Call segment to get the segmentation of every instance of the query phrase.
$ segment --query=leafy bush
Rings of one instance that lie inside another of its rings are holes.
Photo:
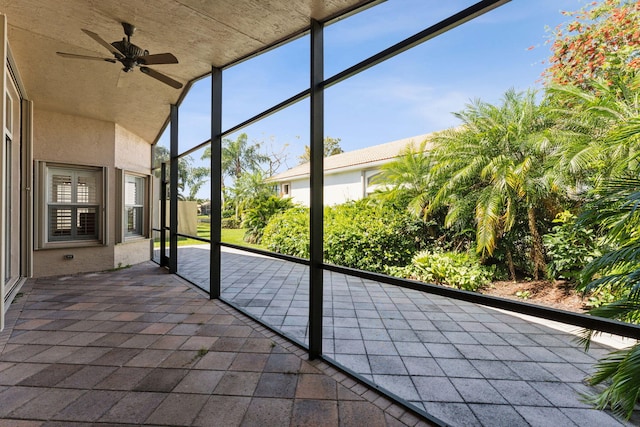
[[[583,268],[586,265],[597,257],[601,255],[600,251],[596,247],[596,236],[592,229],[581,226],[575,226],[576,217],[567,210],[558,214],[553,222],[559,225],[552,227],[552,231],[544,236],[543,239],[547,254],[550,259],[548,265],[548,277],[556,279],[565,279],[573,281],[578,279]]]
[[[282,198],[275,196],[271,196],[266,198],[260,198],[254,202],[251,207],[244,211],[242,226],[247,229],[244,240],[250,243],[260,243],[262,239],[264,230],[270,218],[277,213],[282,212],[293,207],[293,204],[290,198]]]
[[[420,222],[415,220],[405,211],[400,211],[392,209],[381,209],[379,206],[368,204],[366,200],[362,200],[325,209],[325,232],[324,253],[325,261],[333,264],[375,272],[383,272],[386,266],[397,266],[406,265],[411,259],[416,250],[424,232]]]
[[[413,219],[405,212],[392,209],[381,209],[364,201],[357,201],[325,209],[324,252],[324,259],[327,263],[376,272],[383,272],[386,266],[399,266],[408,264],[420,245],[424,230],[420,222]],[[265,228],[262,242],[269,250],[300,257],[309,257],[309,210],[305,208],[294,208],[273,216]]]
[[[418,253],[414,256],[409,266],[399,269],[387,269],[387,273],[415,279],[424,282],[446,285],[469,291],[475,291],[491,282],[494,277],[495,266],[484,266],[480,264],[476,257],[469,253],[443,252],[426,250]]]
[[[262,244],[269,250],[278,253],[305,258],[309,258],[309,209],[301,207],[294,207],[283,212],[273,215],[268,222],[263,231]]]
[[[226,218],[222,218],[221,223],[221,228],[228,229],[239,229],[240,227],[240,222],[234,217],[228,217]]]

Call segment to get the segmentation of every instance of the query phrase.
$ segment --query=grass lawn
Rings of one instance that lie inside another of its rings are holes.
[[[244,241],[243,239],[246,229],[221,229],[221,242],[261,249],[265,249],[261,245],[251,244]],[[207,222],[198,222],[197,229],[197,236],[203,238],[210,239],[210,224]],[[198,245],[207,244],[205,243],[191,238],[179,237],[178,240],[178,246]],[[154,247],[159,247],[159,241],[155,241]]]

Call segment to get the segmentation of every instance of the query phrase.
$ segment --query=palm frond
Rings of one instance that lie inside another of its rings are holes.
[[[610,407],[615,414],[622,417],[630,418],[640,397],[640,343],[626,349],[615,351],[599,361],[596,366],[596,373],[588,379],[589,384],[596,385],[606,381],[610,381],[604,391],[595,395],[586,395],[585,399],[599,409]]]

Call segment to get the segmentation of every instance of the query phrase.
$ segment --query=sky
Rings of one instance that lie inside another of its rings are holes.
[[[549,29],[567,20],[561,10],[577,10],[585,4],[585,0],[513,0],[508,3],[332,87],[325,90],[325,136],[339,138],[342,149],[348,151],[445,129],[458,123],[453,113],[461,110],[475,98],[495,104],[508,89],[524,90],[541,88],[541,76],[550,53]],[[325,79],[473,4],[472,0],[389,0],[324,28]],[[223,74],[223,130],[228,129],[307,88],[309,83],[309,36],[304,36],[269,52],[225,70]],[[309,139],[309,103],[307,99],[241,130],[248,134],[249,141],[261,143],[266,151],[288,154],[281,169],[295,166]],[[180,152],[193,147],[210,137],[210,80],[204,79],[195,84],[180,107],[179,132]],[[199,194],[206,198],[209,191],[205,185]],[[160,141],[168,146],[168,131]],[[198,164],[201,152],[191,155]],[[240,132],[227,136],[234,139]]]

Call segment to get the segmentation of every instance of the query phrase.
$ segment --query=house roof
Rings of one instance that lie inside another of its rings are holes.
[[[211,72],[211,65],[222,68],[269,48],[285,40],[308,30],[311,18],[324,21],[355,9],[380,2],[380,0],[167,0],[101,0],[97,1],[77,0],[0,0],[0,13],[7,17],[9,44],[26,90],[26,97],[34,102],[35,108],[115,122],[149,141],[154,141],[165,124],[169,114],[169,105],[179,102],[189,83]],[[106,48],[81,31],[86,29],[95,33],[108,42],[123,39],[122,21],[134,24],[137,28],[131,42],[153,53],[172,52],[178,59],[180,64],[154,65],[150,67],[186,85],[182,90],[176,90],[142,74],[139,69],[129,74],[122,72],[120,64],[62,58],[55,53],[59,51],[90,56],[112,57]]]
[[[362,167],[371,166],[391,160],[399,156],[406,147],[410,144],[415,144],[416,146],[428,138],[432,134],[424,134],[365,148],[330,156],[324,159],[324,169],[325,173],[334,173],[355,167]],[[296,166],[288,170],[273,176],[268,180],[272,182],[279,182],[288,180],[293,178],[297,179],[308,177],[310,173],[310,163],[308,162]]]

